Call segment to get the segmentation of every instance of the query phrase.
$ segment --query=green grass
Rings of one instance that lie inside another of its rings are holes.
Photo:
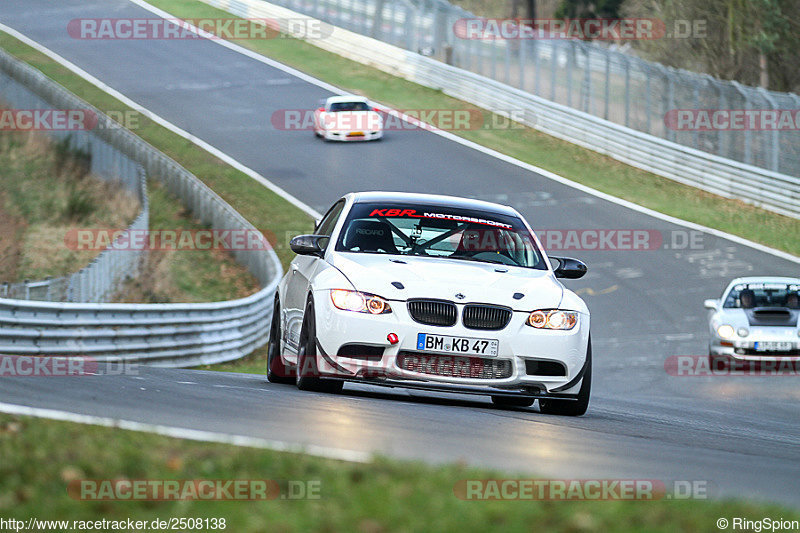
[[[728,200],[629,166],[610,158],[547,135],[530,128],[514,129],[484,129],[457,132],[465,138],[607,193],[673,216],[732,233],[795,254],[800,254],[800,220],[789,218],[733,200]],[[293,39],[238,40],[237,43],[347,90],[365,95],[375,100],[399,109],[480,109],[469,104],[447,96],[441,92],[415,84],[322,50],[306,42]],[[194,0],[152,0],[153,4],[181,18],[232,17],[229,13]]]
[[[344,532],[439,531],[624,531],[673,532],[713,531],[718,517],[744,517],[757,520],[765,516],[798,519],[799,513],[777,506],[737,502],[685,501],[464,501],[455,496],[454,485],[461,480],[474,479],[518,478],[507,473],[467,467],[459,464],[438,467],[379,458],[367,464],[348,463],[298,454],[183,440],[130,431],[0,414],[0,517],[23,519],[27,518],[77,520],[167,519],[171,517],[226,518],[226,532],[296,531]],[[273,480],[285,487],[289,482],[318,483],[319,499],[251,501],[200,501],[155,502],[141,501],[83,501],[74,499],[67,493],[68,482],[82,479],[191,480]]]
[[[118,301],[152,303],[185,303],[217,301],[245,297],[260,289],[258,282],[246,268],[236,262],[233,256],[222,250],[149,250],[144,268],[138,277],[129,280]],[[189,231],[208,227],[196,219],[181,205],[179,200],[168,193],[160,183],[151,180],[148,186],[148,194],[150,209],[150,230]]]

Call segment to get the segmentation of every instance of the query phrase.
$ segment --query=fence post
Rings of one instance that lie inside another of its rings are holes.
[[[745,163],[750,164],[752,163],[751,133],[749,128],[744,128],[744,150],[743,159]],[[747,93],[741,85],[737,82],[732,80],[731,83],[744,100],[746,109],[751,110],[751,102]]]
[[[591,56],[590,58],[591,48],[582,44],[581,48],[584,53],[585,68],[584,71],[584,82],[583,87],[584,95],[583,110],[588,113],[592,114],[591,105],[591,75],[590,64]]]
[[[765,160],[769,161],[769,168],[775,172],[779,172],[779,155],[780,149],[779,144],[780,138],[779,140],[780,133],[779,129],[776,127],[770,132],[771,142],[769,158],[765,156]],[[775,112],[777,118],[777,112],[779,108],[774,98],[763,87],[759,87],[757,90],[770,105],[771,109]]]
[[[556,101],[556,75],[557,67],[558,47],[561,46],[560,41],[554,40],[549,43],[551,46],[551,59],[550,63],[551,73],[551,96],[549,100]]]
[[[604,111],[603,118],[608,121],[609,117],[610,97],[610,72],[611,54],[609,50],[604,50],[605,58],[606,58],[605,65],[605,76],[604,99]]]
[[[624,99],[625,105],[625,120],[624,124],[626,127],[630,127],[630,63],[627,57],[622,56],[625,66],[625,95]]]
[[[519,88],[524,91],[525,89],[525,73],[526,53],[526,49],[528,45],[528,40],[522,39],[519,44],[518,53],[519,81]]]

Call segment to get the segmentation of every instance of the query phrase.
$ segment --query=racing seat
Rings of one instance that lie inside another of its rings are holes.
[[[399,254],[393,239],[391,227],[386,222],[373,220],[358,220],[351,223],[343,241],[344,248],[349,251],[376,252],[382,251],[389,254]]]

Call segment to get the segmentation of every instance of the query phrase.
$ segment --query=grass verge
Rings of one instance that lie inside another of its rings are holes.
[[[800,255],[800,220],[775,214],[734,200],[729,200],[640,170],[599,154],[547,135],[530,128],[515,129],[482,129],[456,132],[462,137],[607,193],[676,217],[718,229],[795,254]],[[346,59],[318,48],[307,42],[284,38],[264,40],[242,40],[237,43],[337,86],[399,109],[457,109],[482,110],[465,102],[446,96],[440,91],[429,89]],[[231,14],[195,0],[151,0],[150,3],[180,18],[230,18]],[[504,119],[487,118],[487,124],[505,124]]]
[[[348,463],[298,454],[250,448],[233,448],[229,445],[196,442],[116,429],[0,414],[0,514],[4,519],[115,520],[145,520],[177,518],[226,518],[226,531],[244,532],[281,531],[355,531],[373,533],[396,531],[532,531],[612,531],[689,532],[714,530],[719,517],[742,517],[758,521],[765,516],[799,519],[799,513],[777,506],[729,501],[711,502],[665,500],[651,501],[464,501],[455,496],[454,485],[462,479],[515,479],[506,473],[455,465],[432,467],[418,463],[393,461],[379,458],[367,464]],[[73,498],[67,491],[68,483],[83,480],[274,480],[286,496],[290,482],[295,487],[318,488],[318,499],[277,499],[265,501],[84,501]]]

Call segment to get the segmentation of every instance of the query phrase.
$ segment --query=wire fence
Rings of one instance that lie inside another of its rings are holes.
[[[800,98],[797,94],[768,91],[665,66],[639,58],[610,46],[577,40],[539,39],[507,40],[488,32],[485,39],[464,39],[454,29],[458,20],[478,18],[473,14],[444,0],[269,0],[274,4],[323,20],[329,23],[442,61],[515,87],[524,91],[636,130],[722,157],[793,176],[800,176],[800,114]],[[665,118],[671,110],[789,111],[795,120],[795,127],[761,130],[749,128],[704,130],[677,126]],[[212,4],[221,4],[220,0],[205,0]]]
[[[102,250],[88,265],[77,272],[62,276],[13,283],[5,282],[0,283],[0,297],[13,299],[76,302],[105,302],[119,291],[126,280],[138,275],[143,252],[135,249]],[[149,207],[146,189],[146,178],[144,168],[95,132],[87,129],[47,131],[47,134],[69,152],[84,155],[89,161],[88,169],[92,178],[115,182],[131,193],[140,206],[140,210],[127,230],[132,232],[148,230]],[[51,110],[55,108],[48,97],[48,91],[41,91],[45,86],[37,76],[24,76],[24,81],[18,80],[13,75],[29,74],[15,67],[15,61],[3,53],[0,57],[0,96],[4,104],[17,109],[34,110]],[[96,128],[120,128],[109,119],[92,113],[98,120]],[[80,106],[61,109],[90,109],[76,98],[68,99],[60,98],[61,102]],[[36,90],[29,89],[31,83]]]

